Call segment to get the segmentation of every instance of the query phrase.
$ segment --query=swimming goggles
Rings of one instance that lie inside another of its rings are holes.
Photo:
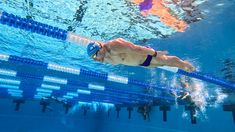
[[[91,57],[94,59],[96,59],[97,55],[99,51],[98,51]]]
[[[92,56],[93,60],[94,58],[95,60],[98,55],[99,50]],[[101,44],[99,42],[100,47],[103,48]]]

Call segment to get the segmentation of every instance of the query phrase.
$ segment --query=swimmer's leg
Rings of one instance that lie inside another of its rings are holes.
[[[161,66],[166,66],[177,67],[186,71],[191,72],[195,70],[195,69],[189,62],[185,61],[182,60],[175,56],[171,56],[161,55],[163,56],[158,56],[152,59],[155,59],[156,61],[157,62],[150,65],[151,67],[156,66],[156,67]]]
[[[189,85],[190,78],[186,76],[184,76],[180,78],[180,85],[184,88],[188,90],[189,90],[190,86]],[[191,98],[189,92],[185,92],[187,91],[183,92],[181,96],[178,98],[182,100],[187,100],[191,102]]]
[[[184,76],[180,78],[180,85],[184,88],[188,89],[189,87],[189,82],[190,84],[189,80],[190,82],[190,78],[186,76]]]

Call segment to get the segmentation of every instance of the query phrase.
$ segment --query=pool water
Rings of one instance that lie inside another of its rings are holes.
[[[32,19],[36,21],[58,27],[95,40],[106,41],[121,37],[139,45],[145,45],[150,46],[158,50],[167,50],[172,55],[176,55],[193,63],[199,71],[227,79],[233,83],[235,80],[235,72],[234,64],[230,65],[225,62],[235,63],[235,40],[234,36],[235,30],[235,2],[232,0],[220,0],[198,1],[201,14],[195,23],[191,17],[192,21],[186,20],[186,11],[172,4],[167,5],[172,11],[167,18],[172,17],[176,21],[185,20],[187,26],[183,27],[183,31],[170,24],[162,14],[162,13],[151,11],[151,7],[161,7],[161,4],[149,5],[144,9],[142,1],[134,0],[68,0],[70,1],[60,0],[49,1],[33,0],[17,1],[11,0],[2,0],[0,3],[0,10],[25,18]],[[142,115],[138,112],[135,106],[130,120],[128,114],[127,108],[122,108],[118,119],[116,113],[115,109],[111,110],[109,117],[107,112],[97,110],[97,108],[90,109],[84,117],[84,110],[74,107],[69,114],[64,114],[64,109],[57,103],[51,103],[51,111],[42,113],[41,108],[38,101],[29,100],[22,104],[20,111],[14,111],[15,104],[12,103],[12,99],[0,98],[0,108],[0,126],[2,131],[23,132],[27,132],[56,131],[60,132],[84,131],[88,132],[125,131],[149,132],[156,131],[219,131],[234,131],[235,127],[231,112],[224,112],[222,106],[225,104],[235,104],[234,91],[227,92],[225,88],[198,80],[194,80],[193,84],[200,89],[197,99],[200,99],[201,107],[197,114],[197,124],[191,124],[189,111],[185,111],[184,106],[176,103],[172,105],[168,115],[167,122],[162,122],[162,113],[157,106],[152,108],[150,115],[150,119],[144,120]],[[115,66],[108,64],[102,64],[93,61],[86,55],[86,47],[73,43],[51,38],[6,26],[7,25],[0,25],[0,54],[14,55],[57,64],[68,67],[81,68],[103,73],[109,73],[121,76],[128,77],[155,85],[162,84],[168,87],[178,87],[180,76],[157,69],[149,69],[141,67],[134,67],[119,65]],[[5,69],[9,68],[27,73],[35,73],[38,75],[46,73],[60,77],[67,76],[62,73],[54,73],[50,71],[37,69],[37,67],[33,67],[22,65],[9,65],[1,62],[1,68]],[[124,86],[114,83],[101,82],[108,86],[119,90],[145,92],[144,90],[134,86]],[[93,80],[85,77],[82,81],[99,83],[99,79]],[[28,85],[35,85],[42,82],[38,81],[32,82]],[[208,101],[213,97],[217,99],[212,102]],[[151,0],[145,0],[145,2],[151,2]],[[21,88],[26,89],[26,85]]]

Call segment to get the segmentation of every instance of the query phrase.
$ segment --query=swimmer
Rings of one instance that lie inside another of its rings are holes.
[[[191,102],[191,98],[189,93],[190,89],[189,82],[190,79],[185,77],[186,76],[180,78],[180,84],[182,88],[184,88],[185,91],[180,92],[179,95],[175,92],[177,91],[170,91],[170,95],[180,100],[186,100],[190,102]]]
[[[89,43],[87,47],[87,52],[88,56],[92,58],[94,61],[98,61],[103,63],[107,63],[115,65],[120,64],[131,66],[141,66],[145,67],[154,68],[161,66],[164,66],[177,67],[188,72],[191,72],[195,70],[193,66],[187,61],[182,60],[175,56],[169,56],[167,51],[157,51],[153,49],[148,47],[140,46],[136,45],[121,38],[117,38],[119,39],[112,40],[106,43],[94,42]]]
[[[189,87],[190,89],[189,84],[188,82],[190,81],[185,78],[187,77],[183,77],[180,79],[180,83],[182,87],[189,91]],[[187,98],[188,98],[189,101],[191,101],[191,99],[189,93],[190,92],[183,92],[181,96],[179,96],[179,99],[183,100]],[[189,79],[189,78],[188,77],[188,79]]]

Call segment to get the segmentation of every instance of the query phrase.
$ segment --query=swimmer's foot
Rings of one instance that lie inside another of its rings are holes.
[[[187,92],[183,93],[183,95],[178,98],[182,100],[183,100],[187,98],[189,95],[189,94],[190,93]]]
[[[178,95],[174,92],[170,92],[170,95],[177,99],[178,100],[186,100],[187,99],[188,101],[188,97],[190,97],[189,93],[187,92],[182,93],[182,95]]]

